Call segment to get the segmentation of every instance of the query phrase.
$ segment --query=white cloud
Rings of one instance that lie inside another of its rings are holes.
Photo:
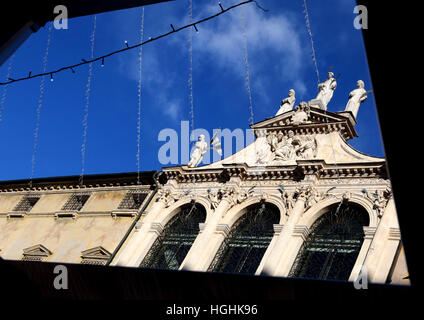
[[[304,61],[309,51],[305,53],[301,43],[301,34],[297,31],[299,26],[287,16],[283,14],[274,14],[262,11],[253,5],[246,5],[217,18],[214,23],[207,22],[199,26],[199,32],[194,34],[193,44],[195,55],[202,55],[202,61],[208,60],[224,70],[229,70],[239,77],[245,78],[244,45],[241,10],[245,11],[246,31],[249,61],[249,70],[253,85],[258,87],[256,92],[260,93],[266,102],[266,90],[263,90],[269,82],[269,61],[273,63],[273,71],[281,75],[281,81],[294,88],[302,96],[306,91],[306,87],[302,80]],[[217,12],[216,5],[204,6],[198,17],[200,18]]]

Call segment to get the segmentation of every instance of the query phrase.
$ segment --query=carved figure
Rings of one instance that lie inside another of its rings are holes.
[[[293,107],[296,99],[295,98],[295,91],[292,89],[290,89],[287,98],[283,99],[280,105],[280,107],[275,116],[277,116],[281,114],[289,111],[292,110]]]
[[[326,80],[319,84],[318,87],[319,92],[316,98],[316,100],[320,100],[322,103],[322,108],[323,110],[327,110],[327,106],[330,101],[337,86],[337,83],[333,73],[332,72],[328,72],[328,76]]]
[[[310,116],[310,109],[307,104],[306,102],[302,102],[297,106],[295,108],[295,112],[292,117],[291,120],[291,124],[296,125],[309,122],[308,120]]]
[[[349,111],[352,112],[353,116],[356,118],[359,108],[361,103],[367,99],[367,93],[365,89],[364,88],[364,83],[361,79],[357,81],[357,86],[358,88],[350,92],[349,97],[349,99],[346,106],[345,111]]]
[[[216,209],[218,206],[220,201],[219,196],[219,192],[214,192],[209,189],[208,190],[208,195],[207,195],[211,203],[213,209]]]
[[[204,155],[208,150],[208,145],[203,134],[200,134],[198,140],[195,145],[195,148],[191,156],[190,160],[188,164],[188,167],[192,168],[193,167],[197,167],[200,163]]]

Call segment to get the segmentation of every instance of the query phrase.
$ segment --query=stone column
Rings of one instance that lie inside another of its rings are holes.
[[[203,229],[196,239],[182,264],[181,269],[188,270],[203,271],[207,270],[223,239],[221,235],[215,233],[220,220],[234,203],[231,196],[224,196],[208,221],[203,227]]]
[[[290,244],[295,231],[296,225],[303,213],[305,208],[306,196],[302,191],[298,196],[295,204],[290,215],[279,236],[273,248],[265,262],[261,274],[277,276],[282,276],[289,272],[292,262],[285,259],[292,254],[293,249]]]
[[[140,253],[145,251],[144,249],[152,244],[151,241],[146,241],[149,237],[154,236],[154,233],[149,235],[150,230],[153,222],[164,208],[166,204],[165,200],[159,198],[158,201],[153,204],[149,211],[143,219],[138,222],[133,233],[129,237],[114,260],[110,265],[125,266],[139,266],[135,264],[137,259],[140,255]]]
[[[364,266],[367,272],[369,281],[377,283],[385,283],[388,276],[401,240],[399,227],[393,196],[388,202],[383,215],[379,223],[373,240],[370,247],[368,255],[365,259]]]

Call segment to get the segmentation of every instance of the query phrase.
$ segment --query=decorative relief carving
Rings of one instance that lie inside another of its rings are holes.
[[[325,199],[332,196],[336,196],[334,195],[329,192],[335,189],[335,187],[330,188],[327,190],[323,192],[319,192],[315,187],[310,187],[309,190],[309,195],[306,202],[305,203],[305,211],[312,207],[312,206]]]
[[[297,106],[295,107],[294,111],[295,111],[291,118],[290,123],[293,125],[297,125],[305,123],[311,123],[310,118],[310,109],[307,103],[306,102],[302,102]]]
[[[208,189],[208,193],[207,196],[211,203],[211,208],[215,210],[218,206],[220,202],[220,196],[219,191],[211,191],[211,189]]]
[[[220,203],[222,199],[225,199],[230,205],[229,209],[235,205],[243,202],[253,195],[253,191],[255,187],[251,187],[248,191],[241,189],[237,189],[234,187],[229,187],[225,186],[225,187],[217,191],[213,191],[209,188],[207,196],[211,203],[212,209],[216,209]]]
[[[371,194],[365,189],[362,190],[364,196],[368,198],[369,200],[373,202],[373,209],[376,210],[378,217],[381,218],[386,207],[388,202],[392,196],[392,191],[390,186],[387,186],[385,190],[375,190],[375,192]]]
[[[289,130],[286,136],[282,133],[271,132],[265,137],[262,132],[258,137],[258,145],[256,153],[256,164],[269,164],[272,162],[277,162],[294,160],[305,159],[312,159],[316,157],[317,153],[317,143],[315,135],[295,135],[293,131]]]
[[[167,189],[159,189],[158,193],[159,197],[158,196],[157,202],[162,202],[165,204],[165,208],[169,207],[169,206],[177,200],[177,196],[173,195],[171,190]]]
[[[290,193],[286,191],[285,190],[283,186],[280,186],[279,190],[281,194],[282,201],[285,208],[285,215],[288,216],[290,215],[292,209],[293,209],[295,201],[296,201],[294,197],[294,192]]]

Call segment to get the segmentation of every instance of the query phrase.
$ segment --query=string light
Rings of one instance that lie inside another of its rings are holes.
[[[3,89],[2,98],[1,96],[0,105],[0,124],[2,121],[2,116],[4,111],[6,98],[7,94],[7,90],[8,86],[6,84]],[[13,54],[9,61],[6,78],[7,80],[10,76],[11,71],[13,63],[13,58],[14,60],[15,55]]]
[[[90,99],[91,87],[91,83],[93,71],[93,65],[92,61],[89,65],[88,76],[85,95],[86,100],[85,104],[83,122],[83,140],[81,148],[81,172],[79,180],[80,186],[81,187],[83,186],[83,182],[85,170],[85,165],[86,147],[87,141],[88,121],[89,103]],[[90,39],[90,49],[91,59],[94,55],[94,44],[96,29],[96,16],[94,16],[94,19],[92,33]]]
[[[141,95],[142,85],[141,87],[142,81],[142,46],[140,46],[139,53],[139,68],[138,91],[138,98],[137,121],[137,152],[136,156],[137,164],[137,185],[141,185],[140,177],[141,165],[140,167],[141,144]],[[140,31],[140,41],[143,41],[144,27],[144,5],[142,8],[142,13]],[[141,195],[138,193],[138,197]]]
[[[32,188],[33,178],[35,172],[36,160],[37,151],[38,147],[39,133],[41,113],[44,95],[45,78],[44,74],[41,79],[40,86],[40,92],[38,106],[36,112],[36,123],[34,133],[33,148],[33,152],[31,162],[31,175],[29,181],[29,187]],[[45,73],[47,66],[48,58],[51,39],[52,29],[53,23],[51,22],[49,26],[47,39],[47,43],[45,53],[43,60],[43,70]]]
[[[249,109],[250,113],[249,122],[252,126],[254,122],[253,106],[251,90],[250,79],[249,63],[248,58],[247,42],[246,23],[246,19],[244,10],[241,10],[242,27],[243,31],[244,56],[244,59],[246,71],[246,89],[248,94],[249,102]]]
[[[320,83],[320,79],[319,74],[316,57],[315,52],[314,44],[312,35],[311,28],[310,24],[308,11],[307,7],[306,0],[304,0],[303,3],[304,7],[305,19],[307,29],[311,44],[312,53],[311,54],[313,60],[317,78],[318,83]]]
[[[192,53],[193,49],[193,35],[191,27],[189,30],[189,63],[189,76],[188,80],[189,92],[190,114],[191,118],[191,139],[193,142],[195,138],[194,135],[194,109],[193,88],[193,57]],[[189,11],[188,9],[189,20],[190,24],[192,21],[192,9],[193,7],[192,0],[189,0]]]
[[[5,82],[0,82],[0,85],[3,85],[15,82],[41,77],[45,75],[53,74],[69,69],[74,68],[97,61],[102,60],[107,57],[129,50],[139,47],[146,44],[160,39],[187,28],[194,27],[198,32],[196,25],[208,21],[217,17],[220,15],[238,7],[249,3],[254,2],[257,4],[257,0],[246,0],[235,5],[231,6],[226,9],[222,8],[221,11],[215,14],[184,26],[170,31],[166,33],[160,35],[156,37],[150,37],[145,41],[132,46],[127,45],[127,47],[111,52],[105,55],[90,59],[90,60],[81,59],[82,62],[72,65],[63,67],[59,69],[51,71],[20,78],[13,79],[9,77],[9,81]]]

